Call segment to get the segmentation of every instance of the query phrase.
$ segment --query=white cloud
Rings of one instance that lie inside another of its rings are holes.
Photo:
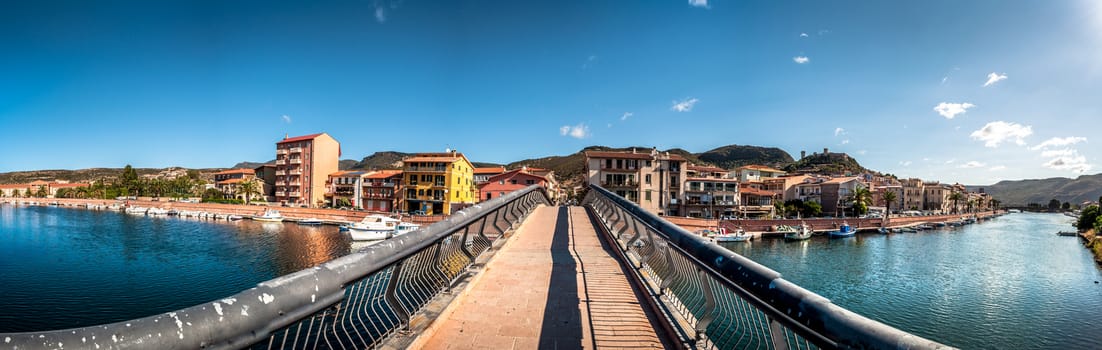
[[[912,162],[908,160],[909,161],[903,161],[899,162],[899,164],[905,167],[911,166]]]
[[[1083,137],[1055,137],[1047,140],[1029,149],[1034,150],[1038,150],[1043,149],[1049,147],[1057,147],[1071,145],[1076,144],[1082,142],[1087,142],[1087,138]]]
[[[375,11],[375,15],[376,19],[379,23],[384,23],[386,20],[385,10],[381,7],[377,7]]]
[[[281,117],[283,121],[289,124],[293,121],[292,120],[290,116],[286,115],[282,115]]]
[[[1057,170],[1069,170],[1075,173],[1084,173],[1090,170],[1092,166],[1086,162],[1086,158],[1074,151],[1071,155],[1061,156],[1055,158],[1043,164],[1045,167]]]
[[[1007,167],[1002,165],[997,165],[999,166],[994,166],[988,169],[990,171],[1001,171],[1007,169]]]
[[[843,140],[842,140],[841,144],[843,145],[851,143],[849,139],[845,139]]]
[[[626,121],[629,117],[633,116],[633,113],[631,112],[625,112],[620,118],[621,121]]]
[[[673,105],[671,108],[671,110],[679,112],[686,112],[691,111],[694,106],[699,100],[695,98],[688,98],[681,101],[673,101]]]
[[[941,84],[943,85],[947,83],[949,79],[949,78],[950,77],[946,76],[941,79]]]
[[[1077,150],[1073,149],[1061,149],[1059,150],[1046,150],[1041,153],[1042,157],[1050,158],[1057,157],[1065,157],[1072,156],[1077,154]]]
[[[860,155],[865,155],[867,152],[867,150],[860,150],[856,152]]]
[[[1005,141],[1012,141],[1019,145],[1025,145],[1024,138],[1032,135],[1032,126],[1025,126],[1015,123],[1008,123],[1003,121],[989,122],[982,128],[971,133],[971,138],[985,142],[985,147],[995,148],[1001,143]]]
[[[970,108],[975,107],[975,105],[970,103],[953,103],[941,102],[936,106],[932,109],[942,116],[948,119],[953,119],[956,115],[966,113],[967,109]]]
[[[987,75],[988,79],[983,85],[983,87],[986,87],[996,83],[1003,80],[1007,79],[1007,75],[1003,74],[998,74],[994,72],[991,73]]]
[[[806,33],[801,33],[798,35],[802,38],[806,38],[810,36]]]
[[[966,163],[959,166],[959,168],[977,168],[986,166],[986,164],[981,162],[975,161],[970,161]]]
[[[837,136],[846,134],[845,128],[837,127],[834,132],[834,135]]]
[[[591,134],[587,125],[583,123],[580,123],[574,126],[569,126],[569,125],[560,127],[559,131],[562,136],[568,136],[580,139],[589,137]]]
[[[810,60],[808,57],[804,56],[795,56],[797,57],[793,57],[793,61],[798,64],[805,64],[809,62]]]
[[[689,4],[694,7],[698,7],[709,8],[708,4],[708,0],[688,0]]]

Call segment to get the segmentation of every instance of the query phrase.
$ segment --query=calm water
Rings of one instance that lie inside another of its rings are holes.
[[[930,339],[961,348],[1020,349],[1102,349],[1102,334],[1097,329],[1097,322],[1102,321],[1102,283],[1102,274],[1078,238],[1056,236],[1054,232],[1071,229],[1071,218],[1057,214],[1022,214],[1010,215],[959,229],[885,235],[861,234],[854,238],[828,240],[822,236],[800,242],[787,242],[777,239],[760,240],[745,244],[728,244],[727,248],[780,272],[787,279],[832,300],[836,304],[885,323]]]
[[[252,287],[259,282],[319,264],[350,252],[350,240],[333,226],[310,227],[289,223],[262,223],[245,220],[233,222],[171,217],[145,217],[116,212],[50,207],[15,207],[0,204],[0,332],[28,331],[86,326],[132,319],[183,308],[227,296]]]

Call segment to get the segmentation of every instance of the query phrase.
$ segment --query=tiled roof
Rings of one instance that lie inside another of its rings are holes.
[[[4,185],[0,185],[0,189],[13,189],[13,188],[17,189],[21,189],[26,188],[30,186],[29,184],[2,184]]]
[[[230,179],[219,181],[217,181],[216,184],[234,184],[243,182],[246,179],[238,178],[232,178],[234,179]]]
[[[441,157],[433,156],[420,156],[412,157],[402,161],[408,163],[413,162],[443,162],[448,163],[455,162],[461,158],[455,157],[451,157],[450,155],[446,157],[440,156]]]
[[[518,174],[522,174],[533,177],[538,178],[542,180],[547,181],[545,177],[539,175],[533,174],[526,172],[524,172],[522,168],[518,168],[507,172],[489,177],[489,182],[495,181],[496,179],[512,177]]]
[[[41,180],[37,180],[30,183],[30,185],[34,186],[38,186],[49,185],[49,183],[45,181]]]
[[[783,173],[784,171],[776,169],[761,165],[748,165],[737,168],[738,170],[747,169],[763,171],[772,172]]]
[[[316,133],[318,134],[313,134],[301,136],[286,138],[276,143],[278,144],[294,142],[314,139],[315,138],[325,133]]]
[[[370,179],[383,179],[391,177],[397,175],[401,174],[403,172],[400,170],[382,170],[370,174],[365,178]]]
[[[823,183],[839,184],[859,179],[856,177],[839,177],[837,178],[833,178],[829,180]]]
[[[474,168],[474,174],[498,174],[506,172],[506,170],[504,166],[500,167],[492,167]]]
[[[331,177],[336,176],[358,176],[367,173],[366,171],[356,170],[344,170],[342,171],[338,171],[327,175]]]
[[[753,188],[740,188],[740,192],[745,194],[761,196],[773,196],[778,194],[771,191],[762,190]]]
[[[255,173],[255,169],[249,169],[242,168],[238,169],[235,169],[225,170],[214,174],[216,175],[220,175],[241,174],[253,174]]]
[[[54,183],[49,185],[50,187],[55,188],[70,188],[85,187],[89,187],[90,185],[91,184],[83,183]]]

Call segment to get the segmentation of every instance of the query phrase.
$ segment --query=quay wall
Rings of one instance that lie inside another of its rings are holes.
[[[11,202],[24,202],[35,201],[41,204],[56,202],[61,205],[112,205],[112,204],[193,211],[199,211],[227,215],[239,215],[247,218],[256,215],[262,214],[265,209],[270,208],[278,210],[285,218],[293,220],[309,218],[316,218],[331,222],[357,222],[370,214],[390,214],[377,212],[306,208],[208,203],[196,203],[161,201],[135,200],[74,199],[54,198],[5,198],[4,201]],[[444,216],[437,215],[435,216],[403,216],[403,220],[420,224],[430,224],[444,219]]]
[[[713,229],[721,226],[730,229],[741,226],[744,230],[752,232],[769,232],[773,226],[780,225],[796,226],[803,222],[811,226],[815,231],[826,231],[836,229],[843,221],[862,230],[868,230],[880,228],[883,223],[882,219],[829,218],[788,219],[772,220],[724,220],[704,219],[676,217],[664,217],[665,219],[690,231],[694,232],[704,229]],[[972,215],[955,214],[954,215],[920,216],[892,216],[887,227],[905,226],[923,223],[931,223],[957,221]],[[983,218],[995,215],[993,211],[975,213],[977,217]]]

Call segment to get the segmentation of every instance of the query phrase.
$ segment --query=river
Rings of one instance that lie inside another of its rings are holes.
[[[58,207],[16,207],[0,204],[0,332],[12,332],[72,328],[127,320],[175,310],[228,296],[255,286],[259,282],[316,265],[349,253],[353,243],[333,226],[302,226],[292,223],[264,223],[245,220],[231,222],[175,217],[149,217],[110,211],[99,211]]]
[[[820,236],[807,241],[789,242],[779,239],[758,240],[747,244],[724,244],[731,250],[780,272],[784,278],[832,300],[835,304],[901,329],[949,345],[966,349],[1102,349],[1102,333],[1096,326],[1102,315],[1102,273],[1078,238],[1057,236],[1055,232],[1071,230],[1071,218],[1058,214],[1021,213],[1007,215],[985,222],[960,228],[913,233],[879,234],[859,234],[856,238],[830,239]]]

